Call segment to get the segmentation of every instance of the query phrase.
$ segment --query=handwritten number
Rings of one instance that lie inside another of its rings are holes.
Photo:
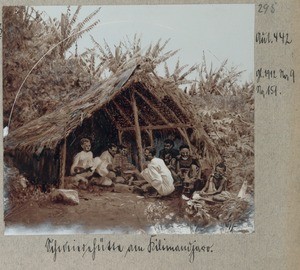
[[[292,43],[292,40],[289,40],[289,34],[287,32],[286,37],[286,44],[288,44]]]
[[[274,3],[270,5],[266,3],[264,4],[259,4],[258,7],[258,13],[265,14],[269,13],[268,12],[273,14],[273,12],[274,14],[276,10],[275,7],[277,3],[278,2],[274,2]]]
[[[274,13],[275,11],[275,4],[272,4],[271,7],[271,13]]]

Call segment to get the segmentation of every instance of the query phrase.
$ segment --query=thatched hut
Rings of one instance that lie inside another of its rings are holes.
[[[170,78],[159,77],[147,67],[147,63],[139,61],[133,59],[122,66],[106,80],[92,87],[79,99],[75,100],[51,113],[32,121],[10,133],[4,140],[5,151],[13,153],[16,164],[20,169],[26,171],[30,178],[40,183],[53,184],[63,186],[65,176],[68,172],[74,155],[78,150],[78,143],[83,136],[91,138],[94,155],[101,154],[108,142],[117,142],[121,143],[125,140],[130,143],[134,161],[139,168],[142,161],[142,147],[149,145],[154,145],[154,138],[158,132],[174,132],[193,149],[194,153],[212,160],[218,155],[212,143],[201,126],[201,120],[197,115],[189,98]]]

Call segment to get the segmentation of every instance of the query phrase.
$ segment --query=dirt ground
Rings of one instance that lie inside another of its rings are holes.
[[[219,233],[228,232],[228,228],[231,228],[229,232],[254,232],[254,202],[253,198],[247,202],[235,199],[223,203],[197,202],[189,206],[187,201],[183,200],[181,191],[177,190],[169,196],[160,198],[147,198],[139,194],[126,192],[113,192],[113,188],[104,188],[96,187],[85,189],[78,189],[79,199],[79,205],[69,205],[52,202],[50,193],[42,193],[41,189],[30,184],[24,184],[26,180],[17,169],[11,166],[4,166],[4,209],[5,235],[65,234],[92,233],[108,234],[115,233],[127,234],[146,233],[154,234],[167,233],[185,234],[196,233]]]
[[[27,188],[19,184],[26,179],[8,160],[5,164],[4,169],[4,208],[5,234],[10,227],[12,229],[10,234],[23,234],[28,232],[27,228],[37,228],[38,231],[30,230],[29,234],[43,233],[43,228],[45,224],[56,233],[64,232],[64,229],[69,228],[80,227],[79,232],[86,233],[94,232],[121,233],[126,233],[147,232],[147,229],[158,221],[163,222],[171,222],[184,215],[185,209],[185,203],[181,198],[181,194],[177,191],[170,196],[161,198],[146,198],[135,193],[124,192],[120,193],[114,192],[109,188],[93,188],[93,190],[86,189],[78,189],[79,199],[79,205],[69,205],[52,202],[50,198],[50,193],[43,193],[27,182]],[[23,228],[16,232],[15,228]],[[166,215],[170,219],[165,219]],[[25,227],[26,231],[22,231]]]
[[[26,226],[38,226],[46,223],[52,226],[62,226],[66,227],[76,225],[80,226],[87,231],[112,229],[121,227],[124,232],[128,231],[144,231],[154,223],[153,218],[147,209],[155,209],[163,208],[168,209],[167,213],[180,212],[182,208],[182,201],[180,197],[166,198],[146,198],[134,193],[116,193],[107,191],[103,191],[97,194],[91,193],[85,190],[79,190],[79,197],[80,201],[79,205],[66,205],[59,203],[52,203],[49,199],[41,200],[29,200],[26,202],[15,206],[6,213],[5,220],[6,227],[12,227],[17,225]]]

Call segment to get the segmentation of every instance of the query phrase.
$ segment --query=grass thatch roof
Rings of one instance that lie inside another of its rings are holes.
[[[147,62],[141,57],[137,57],[127,62],[123,65],[112,75],[106,80],[92,87],[80,98],[54,111],[28,123],[21,127],[11,132],[4,140],[4,146],[6,150],[10,150],[17,149],[22,151],[33,152],[42,147],[53,149],[76,128],[81,125],[84,119],[89,118],[95,113],[106,106],[106,110],[110,109],[107,105],[111,102],[125,90],[134,85],[140,89],[141,93],[147,90],[156,98],[154,107],[159,108],[164,107],[160,112],[166,117],[163,117],[166,124],[173,127],[177,124],[188,124],[196,129],[198,133],[208,141],[210,141],[201,126],[200,119],[197,119],[197,115],[191,102],[187,95],[181,90],[176,85],[170,78],[165,78],[159,77],[147,66]],[[153,119],[147,122],[153,125],[159,125],[160,119],[156,120],[152,113]],[[121,121],[116,123],[120,128],[124,126]],[[147,104],[142,104],[141,110],[147,106]],[[150,113],[142,118],[151,117]],[[121,119],[123,117],[119,115],[115,119]],[[144,98],[143,102],[147,102]]]

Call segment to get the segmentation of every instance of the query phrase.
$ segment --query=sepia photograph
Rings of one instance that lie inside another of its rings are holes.
[[[88,234],[246,234],[254,232],[255,195],[254,158],[254,19],[255,8],[253,4],[200,4],[196,5],[42,6],[2,6],[3,101],[4,211],[5,235]]]

